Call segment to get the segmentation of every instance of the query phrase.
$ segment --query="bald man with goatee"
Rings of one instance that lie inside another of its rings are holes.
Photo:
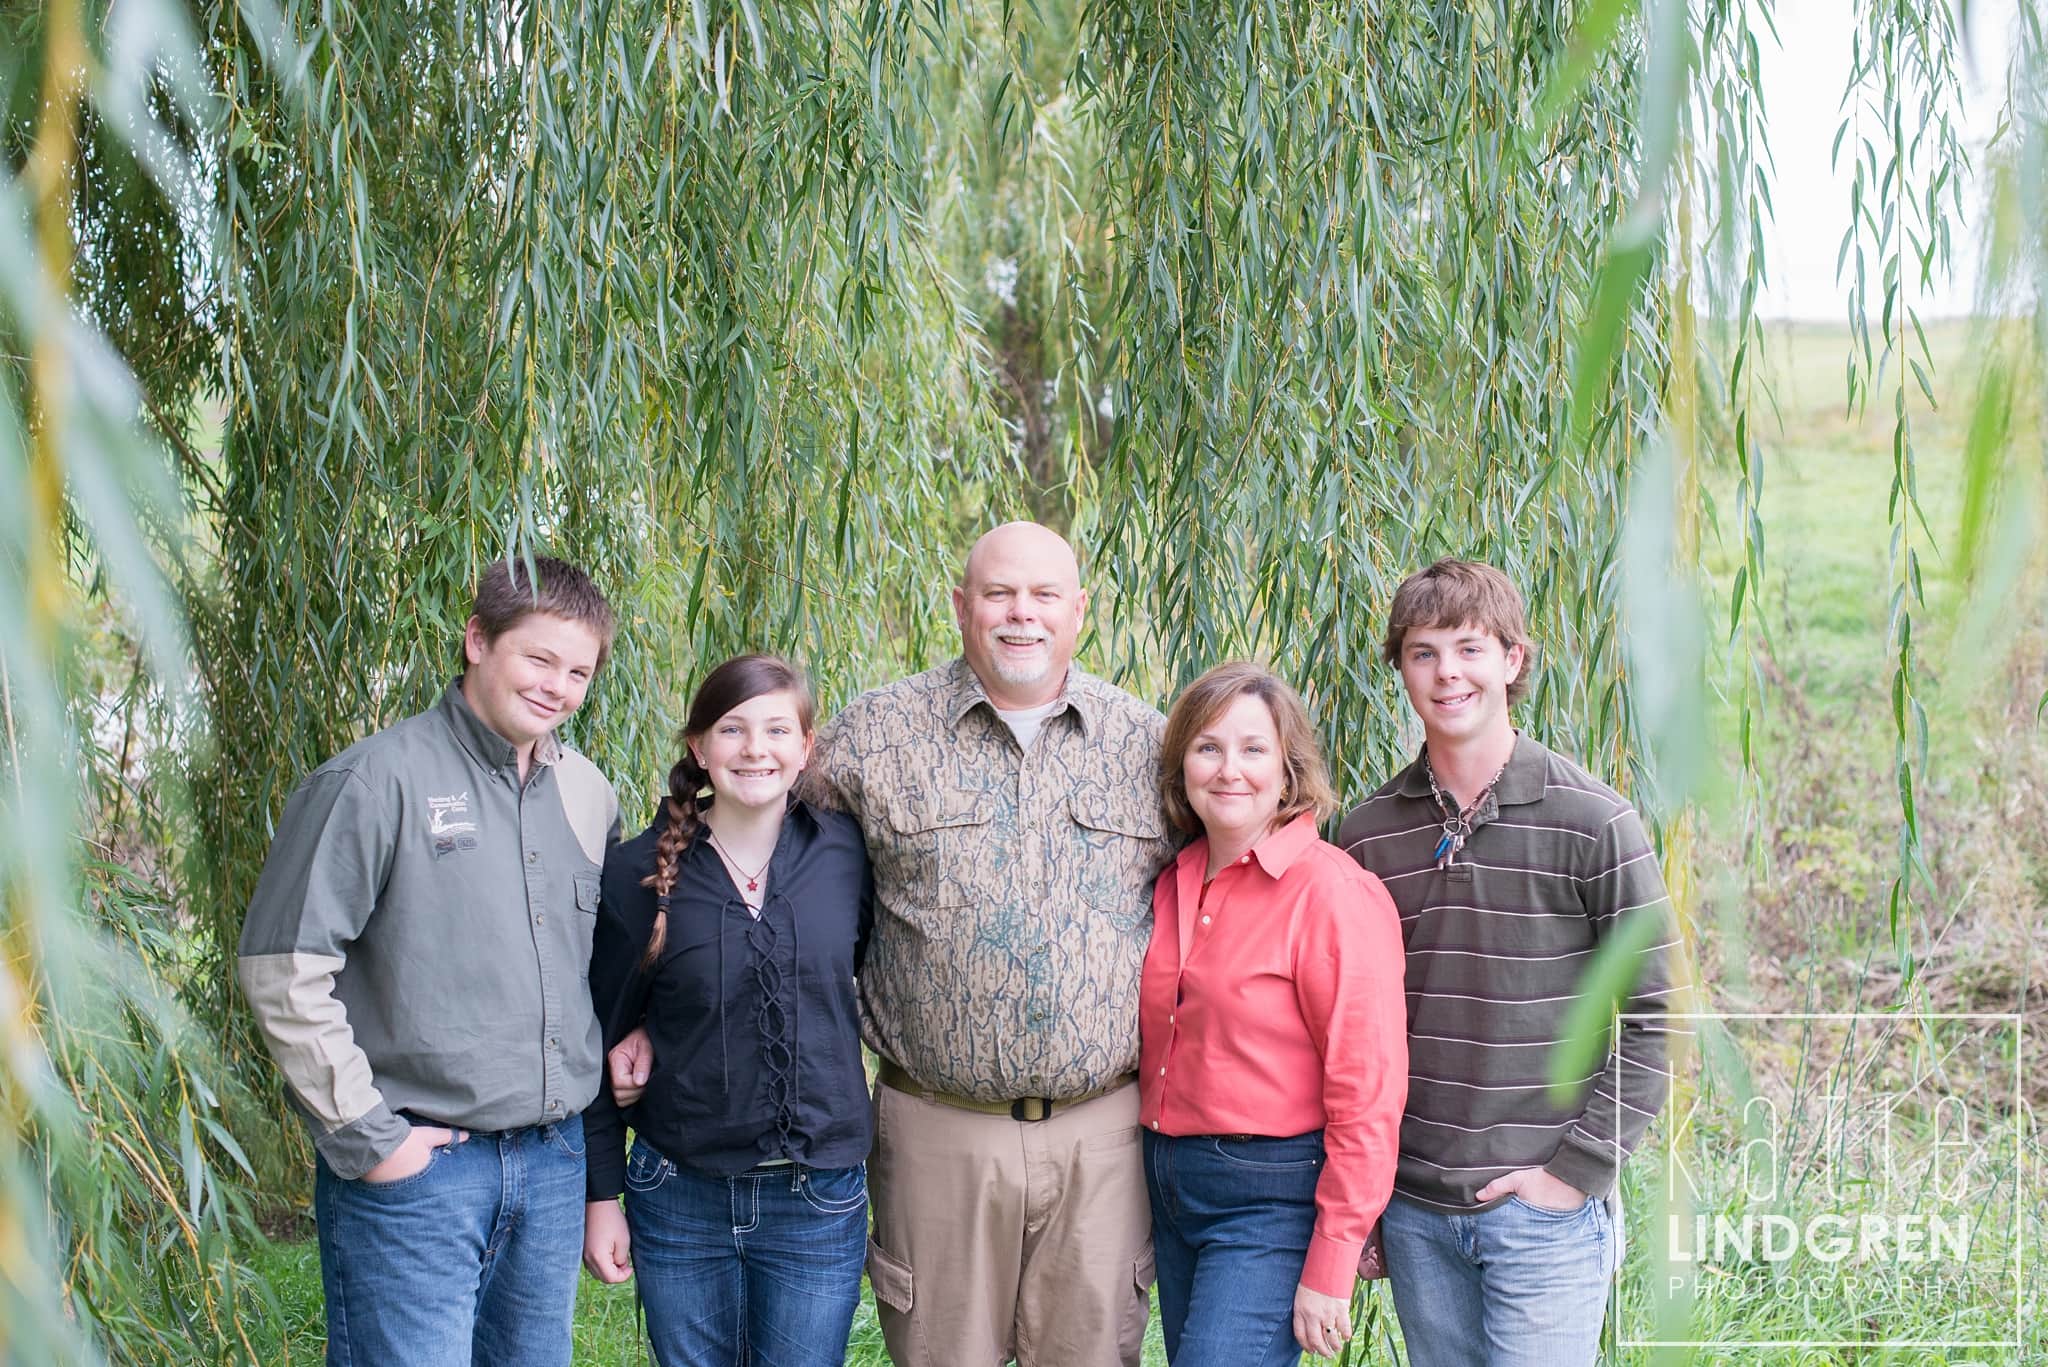
[[[878,918],[860,985],[866,1041],[880,1057],[876,1152],[869,1168],[875,1225],[867,1264],[891,1358],[901,1367],[948,1367],[1016,1361],[1022,1367],[1137,1367],[1153,1273],[1139,1133],[1137,983],[1149,936],[1151,882],[1170,854],[1155,782],[1163,720],[1156,710],[1071,663],[1088,602],[1071,546],[1051,529],[1020,521],[995,528],[974,544],[952,596],[963,647],[958,660],[860,696],[820,733],[812,768],[822,799],[860,819],[874,868]]]

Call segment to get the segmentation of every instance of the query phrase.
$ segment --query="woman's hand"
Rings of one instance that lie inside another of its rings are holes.
[[[607,1284],[621,1283],[632,1276],[629,1229],[620,1201],[614,1199],[587,1202],[583,1262],[594,1277]]]
[[[363,1174],[361,1180],[371,1184],[387,1184],[403,1180],[424,1170],[432,1160],[434,1149],[451,1145],[467,1138],[467,1132],[459,1132],[440,1127],[414,1125],[399,1147]]]
[[[607,1055],[608,1073],[615,1101],[622,1107],[635,1104],[644,1093],[653,1063],[653,1050],[646,1026],[640,1025],[627,1035]]]
[[[1298,1285],[1293,1304],[1293,1330],[1297,1342],[1307,1353],[1326,1358],[1335,1358],[1352,1335],[1349,1300],[1318,1293],[1304,1285]]]

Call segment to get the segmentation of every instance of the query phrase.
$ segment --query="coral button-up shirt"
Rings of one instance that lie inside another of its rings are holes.
[[[1205,837],[1183,850],[1155,883],[1153,931],[1140,986],[1141,1114],[1145,1127],[1166,1135],[1245,1134],[1287,1136],[1323,1129],[1326,1161],[1316,1189],[1317,1221],[1300,1282],[1320,1294],[1349,1297],[1364,1244],[1391,1193],[1408,1078],[1403,946],[1395,907],[1380,881],[1317,835],[1312,814],[1304,814],[1269,835],[1203,887],[1210,849]]]

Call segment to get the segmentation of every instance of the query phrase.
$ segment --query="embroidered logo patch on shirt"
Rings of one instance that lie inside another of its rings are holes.
[[[477,831],[477,825],[470,817],[470,793],[466,791],[452,796],[428,796],[427,801],[430,816],[429,833],[437,838]]]

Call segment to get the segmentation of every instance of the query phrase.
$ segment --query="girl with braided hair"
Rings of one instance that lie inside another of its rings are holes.
[[[813,702],[800,671],[777,657],[754,654],[730,659],[707,674],[691,702],[678,759],[652,825],[606,857],[589,984],[608,1047],[639,1025],[653,1042],[654,1067],[638,1103],[622,1109],[606,1083],[587,1115],[586,1266],[606,1283],[636,1277],[656,1361],[664,1367],[810,1367],[841,1363],[858,1297],[868,1224],[865,1165],[873,1130],[860,1049],[856,982],[872,921],[872,882],[859,828],[851,818],[813,806],[793,792],[813,746]]]

